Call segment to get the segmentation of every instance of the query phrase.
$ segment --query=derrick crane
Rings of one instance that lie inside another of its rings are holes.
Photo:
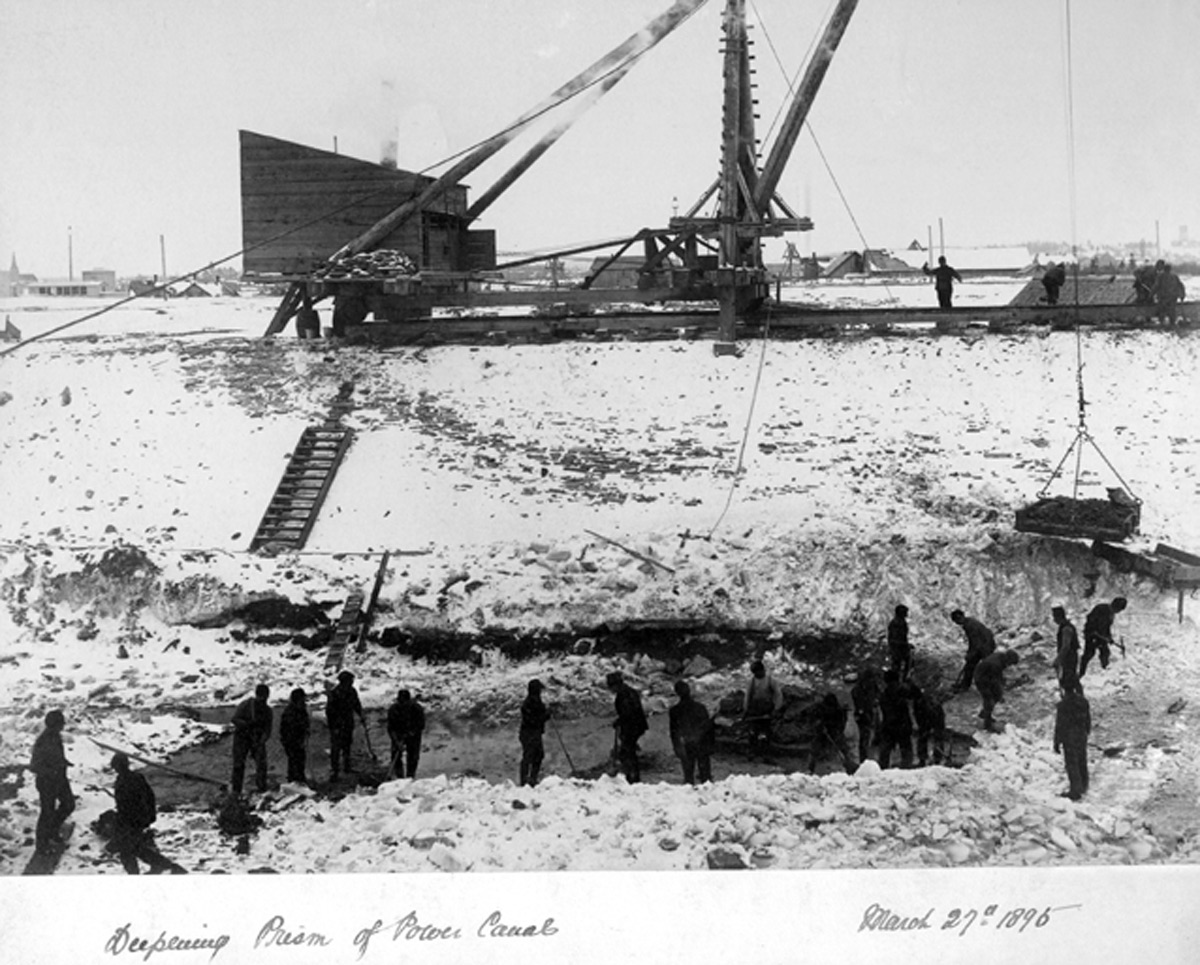
[[[376,189],[367,199],[378,212],[381,194],[405,197],[365,224],[343,216],[342,224],[356,224],[359,232],[348,242],[329,243],[329,230],[306,247],[293,245],[284,259],[261,256],[289,286],[265,334],[278,334],[305,301],[333,297],[335,330],[341,312],[353,325],[373,313],[376,319],[401,321],[442,306],[561,304],[585,311],[597,303],[631,301],[628,290],[602,290],[596,284],[608,267],[639,244],[636,301],[647,303],[717,301],[720,310],[717,354],[733,352],[737,315],[755,309],[769,295],[769,278],[762,261],[761,239],[813,228],[811,220],[796,214],[777,193],[778,183],[831,60],[858,0],[839,0],[791,101],[777,138],[760,169],[756,131],[751,44],[746,23],[746,0],[726,0],[722,21],[724,90],[719,177],[691,208],[662,228],[644,228],[629,237],[496,265],[494,233],[471,230],[471,225],[567,131],[576,117],[557,123],[470,205],[462,181],[545,114],[578,97],[589,107],[624,77],[636,61],[700,8],[707,0],[678,0],[666,11],[498,133],[474,147],[437,179],[404,172],[381,173],[376,166],[281,142],[272,142],[304,152],[303,163],[335,171],[344,189],[355,182]],[[612,248],[577,288],[530,294],[482,290],[480,273]],[[402,277],[373,277],[369,260],[365,271],[329,271],[331,267],[382,249],[416,248],[415,269]],[[289,221],[279,200],[287,179],[266,170],[258,210],[268,209],[273,230]],[[243,132],[243,235],[250,237],[247,202],[247,152],[272,150],[271,139]],[[311,185],[304,185],[309,212],[290,215],[290,221],[305,229],[313,200]],[[715,214],[703,215],[700,210],[715,199]]]

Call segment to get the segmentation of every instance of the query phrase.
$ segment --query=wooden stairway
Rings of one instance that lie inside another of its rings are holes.
[[[268,507],[251,542],[250,548],[252,552],[270,544],[286,550],[302,549],[352,438],[352,430],[331,421],[319,426],[310,426],[304,429]]]

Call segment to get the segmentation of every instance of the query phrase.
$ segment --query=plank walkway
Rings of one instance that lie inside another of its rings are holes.
[[[301,549],[307,540],[339,466],[352,439],[352,430],[336,423],[328,422],[318,426],[309,426],[304,429],[266,511],[251,542],[250,548],[252,552],[272,544],[287,551]]]

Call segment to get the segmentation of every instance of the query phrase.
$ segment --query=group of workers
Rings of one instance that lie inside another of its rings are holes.
[[[234,795],[242,794],[247,757],[254,761],[256,769],[256,787],[259,792],[267,791],[267,745],[272,732],[273,712],[269,704],[270,688],[261,682],[255,689],[255,694],[238,705],[232,717],[233,737],[233,762],[231,789]],[[326,696],[325,716],[330,742],[330,783],[337,783],[343,773],[353,773],[351,751],[356,723],[361,722],[369,745],[369,737],[360,696],[354,685],[354,673],[343,670]],[[387,711],[387,729],[390,741],[390,760],[388,776],[415,777],[421,750],[421,738],[426,724],[424,708],[407,689],[401,689]],[[280,718],[279,739],[287,759],[287,781],[301,783],[308,782],[307,754],[312,728],[306,693],[302,688],[294,688]]]
[[[1161,325],[1168,327],[1176,325],[1179,317],[1178,305],[1186,300],[1186,289],[1182,280],[1162,258],[1153,265],[1146,264],[1134,270],[1133,283],[1136,305],[1155,306],[1155,317]],[[941,256],[935,269],[923,264],[924,273],[933,278],[939,307],[943,309],[953,308],[954,283],[963,281],[960,274]],[[1063,264],[1050,261],[1044,270],[1041,280],[1045,293],[1043,300],[1049,305],[1058,305],[1060,292],[1067,279],[1066,270]]]
[[[868,666],[858,676],[849,694],[858,735],[857,763],[845,737],[849,711],[833,692],[825,695],[814,712],[815,734],[810,747],[810,773],[833,751],[848,773],[870,758],[875,745],[879,767],[889,768],[898,752],[900,768],[913,767],[914,749],[918,766],[948,761],[946,721],[942,704],[912,681],[913,649],[909,636],[908,607],[897,604],[887,630],[889,665],[882,675]],[[1077,801],[1088,791],[1087,741],[1092,722],[1081,681],[1094,658],[1107,670],[1114,646],[1113,621],[1128,605],[1123,596],[1095,605],[1085,618],[1082,649],[1078,632],[1061,605],[1051,609],[1057,629],[1053,664],[1062,698],[1057,705],[1053,743],[1055,753],[1063,752],[1069,787],[1063,795]],[[139,860],[147,863],[152,873],[183,871],[155,848],[152,827],[156,814],[154,793],[144,776],[132,771],[127,754],[116,753],[110,765],[117,774],[109,845],[127,871],[137,874]],[[75,808],[62,737],[66,719],[60,709],[49,711],[30,758],[41,808],[35,832],[37,853],[48,854],[61,846],[62,828]],[[949,618],[963,630],[967,645],[963,667],[953,685],[955,693],[976,687],[983,702],[979,715],[986,730],[995,729],[994,709],[1004,698],[1004,671],[1020,661],[1015,650],[997,650],[994,634],[980,621],[955,608]],[[682,679],[673,684],[677,702],[668,709],[669,737],[687,784],[711,781],[716,732],[714,719]],[[255,762],[257,790],[267,790],[267,745],[274,724],[268,685],[261,684],[233,712],[233,795],[242,793],[247,757]],[[604,679],[615,703],[613,761],[631,784],[640,781],[639,742],[650,726],[639,693],[615,670]],[[325,715],[330,737],[331,783],[353,770],[350,753],[356,721],[361,722],[370,748],[363,708],[351,671],[342,671],[326,698]],[[401,689],[386,713],[391,754],[388,776],[415,778],[426,720],[424,709],[407,689]],[[743,698],[741,715],[752,757],[770,751],[773,723],[782,703],[782,689],[760,659],[755,659]],[[520,785],[537,785],[544,756],[543,733],[552,713],[543,700],[544,684],[534,678],[520,709]],[[304,689],[295,688],[281,714],[279,738],[287,759],[287,781],[307,781],[307,748],[312,728]]]
[[[1108,668],[1114,645],[1124,651],[1124,644],[1114,642],[1113,624],[1117,615],[1127,608],[1127,599],[1117,596],[1110,602],[1099,602],[1086,614],[1082,651],[1078,632],[1061,605],[1053,606],[1051,614],[1057,629],[1053,664],[1061,697],[1056,707],[1053,747],[1055,753],[1062,752],[1069,785],[1063,796],[1078,801],[1087,791],[1089,785],[1087,743],[1092,724],[1089,704],[1084,694],[1081,680],[1093,658],[1097,657],[1102,670]],[[1004,670],[1019,663],[1019,655],[1013,650],[997,650],[993,633],[978,620],[967,616],[960,610],[953,610],[949,618],[963,629],[967,644],[964,665],[953,687],[957,691],[968,690],[973,683],[982,698],[981,716],[985,729],[994,730],[994,709],[1004,696]],[[892,675],[906,657],[911,662],[911,647],[906,656],[901,649],[892,649]],[[906,608],[898,605],[896,620],[907,616]],[[887,766],[886,759],[881,756],[881,765]],[[903,642],[907,644],[907,630]]]

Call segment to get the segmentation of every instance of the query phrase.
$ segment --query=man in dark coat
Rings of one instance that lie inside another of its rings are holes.
[[[1148,263],[1134,269],[1133,279],[1133,286],[1135,290],[1135,304],[1146,306],[1155,304],[1154,287],[1157,275],[1155,266]]]
[[[1057,673],[1060,687],[1066,690],[1072,687],[1078,680],[1080,675],[1079,658],[1079,642],[1077,630],[1067,617],[1065,610],[1062,606],[1054,606],[1052,610],[1052,616],[1057,626],[1056,645],[1056,655],[1053,665]]]
[[[1112,628],[1115,616],[1126,609],[1127,603],[1125,597],[1115,597],[1111,604],[1105,603],[1097,604],[1086,616],[1084,630],[1084,649],[1079,666],[1079,677],[1083,676],[1092,657],[1098,652],[1101,668],[1106,670],[1111,656]]]
[[[913,726],[908,703],[909,693],[907,686],[901,681],[897,672],[889,669],[884,675],[884,688],[879,701],[881,715],[879,764],[882,769],[890,767],[892,750],[899,747],[902,768],[911,768],[913,759],[912,740]]]
[[[1059,293],[1066,280],[1066,273],[1063,265],[1050,261],[1043,274],[1042,283],[1045,290],[1045,299],[1048,305],[1054,305],[1058,303]]]
[[[938,256],[938,268],[930,269],[927,263],[923,266],[923,270],[926,275],[933,276],[935,280],[935,288],[940,308],[947,309],[952,307],[953,286],[955,281],[962,282],[962,278],[954,268],[948,265],[945,256]]]
[[[260,793],[267,791],[267,741],[271,733],[273,724],[273,713],[268,704],[269,687],[261,682],[256,687],[254,696],[243,701],[236,709],[232,719],[234,731],[233,744],[233,769],[231,787],[234,795],[240,795],[242,791],[247,756],[253,756],[256,768],[256,788]]]
[[[1070,788],[1064,794],[1072,800],[1079,800],[1087,791],[1089,782],[1087,752],[1087,739],[1091,729],[1090,706],[1083,693],[1082,686],[1077,679],[1070,688],[1063,687],[1063,697],[1057,706],[1053,748],[1055,753],[1062,751]]]
[[[850,691],[850,695],[854,710],[854,717],[859,736],[858,745],[858,759],[860,763],[868,759],[877,727],[879,688],[876,670],[870,666],[862,670]]]
[[[75,808],[75,801],[66,772],[71,763],[66,759],[62,736],[66,720],[61,710],[48,711],[44,720],[45,727],[34,743],[29,768],[35,776],[35,784],[39,796],[40,810],[35,833],[36,852],[45,854],[53,851],[59,831]]]
[[[118,751],[112,759],[111,766],[117,775],[113,792],[116,805],[115,818],[107,850],[116,852],[127,874],[139,874],[139,860],[148,863],[151,874],[169,873],[185,873],[184,869],[161,854],[155,845],[152,826],[156,819],[156,801],[154,793],[145,776],[131,770],[128,755]]]
[[[819,763],[824,759],[830,749],[835,751],[838,757],[840,766],[848,773],[853,773],[854,768],[850,758],[850,752],[845,736],[845,730],[848,713],[835,694],[831,692],[825,695],[817,710],[817,730],[810,753],[810,774],[815,774]]]
[[[423,731],[426,723],[424,710],[407,689],[400,689],[397,698],[388,709],[387,724],[392,754],[390,771],[400,777],[415,778],[420,756]]]
[[[295,688],[291,693],[288,704],[282,712],[279,735],[287,760],[287,780],[291,782],[306,783],[306,758],[307,744],[311,731],[311,720],[306,704],[307,693],[301,688]]]
[[[993,714],[996,704],[1003,701],[1004,679],[1003,675],[1006,668],[1019,663],[1019,656],[1015,651],[1008,650],[995,652],[981,659],[975,670],[974,681],[983,701],[980,716],[986,729],[994,730]]]
[[[550,715],[549,710],[541,699],[544,686],[540,680],[534,679],[529,681],[527,688],[527,696],[521,706],[521,719],[519,733],[519,740],[522,750],[519,773],[519,786],[537,786],[544,755],[544,729]]]
[[[325,712],[331,745],[331,781],[337,781],[343,768],[348,774],[353,772],[351,753],[356,718],[363,719],[363,710],[359,694],[353,685],[354,673],[344,670],[339,673],[336,685],[328,692]]]
[[[907,606],[900,604],[895,607],[895,615],[888,625],[887,635],[891,669],[895,669],[902,680],[906,679],[911,671],[912,663],[912,647],[909,641],[908,610]]]
[[[1165,326],[1174,326],[1177,314],[1177,304],[1186,299],[1186,290],[1182,281],[1173,271],[1171,265],[1161,260],[1156,264],[1156,272],[1153,288],[1153,295],[1159,321]]]
[[[993,632],[976,619],[966,616],[961,610],[955,609],[949,618],[963,629],[967,642],[967,649],[964,665],[955,689],[960,690],[970,690],[973,681],[976,667],[981,660],[994,652],[996,646]]]
[[[711,758],[715,738],[712,720],[706,707],[692,697],[689,685],[681,680],[674,683],[674,690],[679,700],[668,711],[670,737],[676,756],[680,759],[685,783],[693,785],[698,781],[704,783],[712,781]]]
[[[640,764],[638,756],[638,740],[648,729],[648,723],[641,702],[640,694],[626,683],[620,671],[611,671],[606,678],[606,685],[615,696],[614,705],[617,716],[614,725],[619,761],[621,769],[629,783],[637,783],[640,779]]]
[[[933,745],[933,764],[940,764],[946,759],[946,733],[945,712],[941,703],[931,694],[924,693],[917,685],[909,683],[909,695],[912,701],[912,710],[917,732],[917,758],[919,766],[924,767],[929,763],[929,749],[931,741]]]

